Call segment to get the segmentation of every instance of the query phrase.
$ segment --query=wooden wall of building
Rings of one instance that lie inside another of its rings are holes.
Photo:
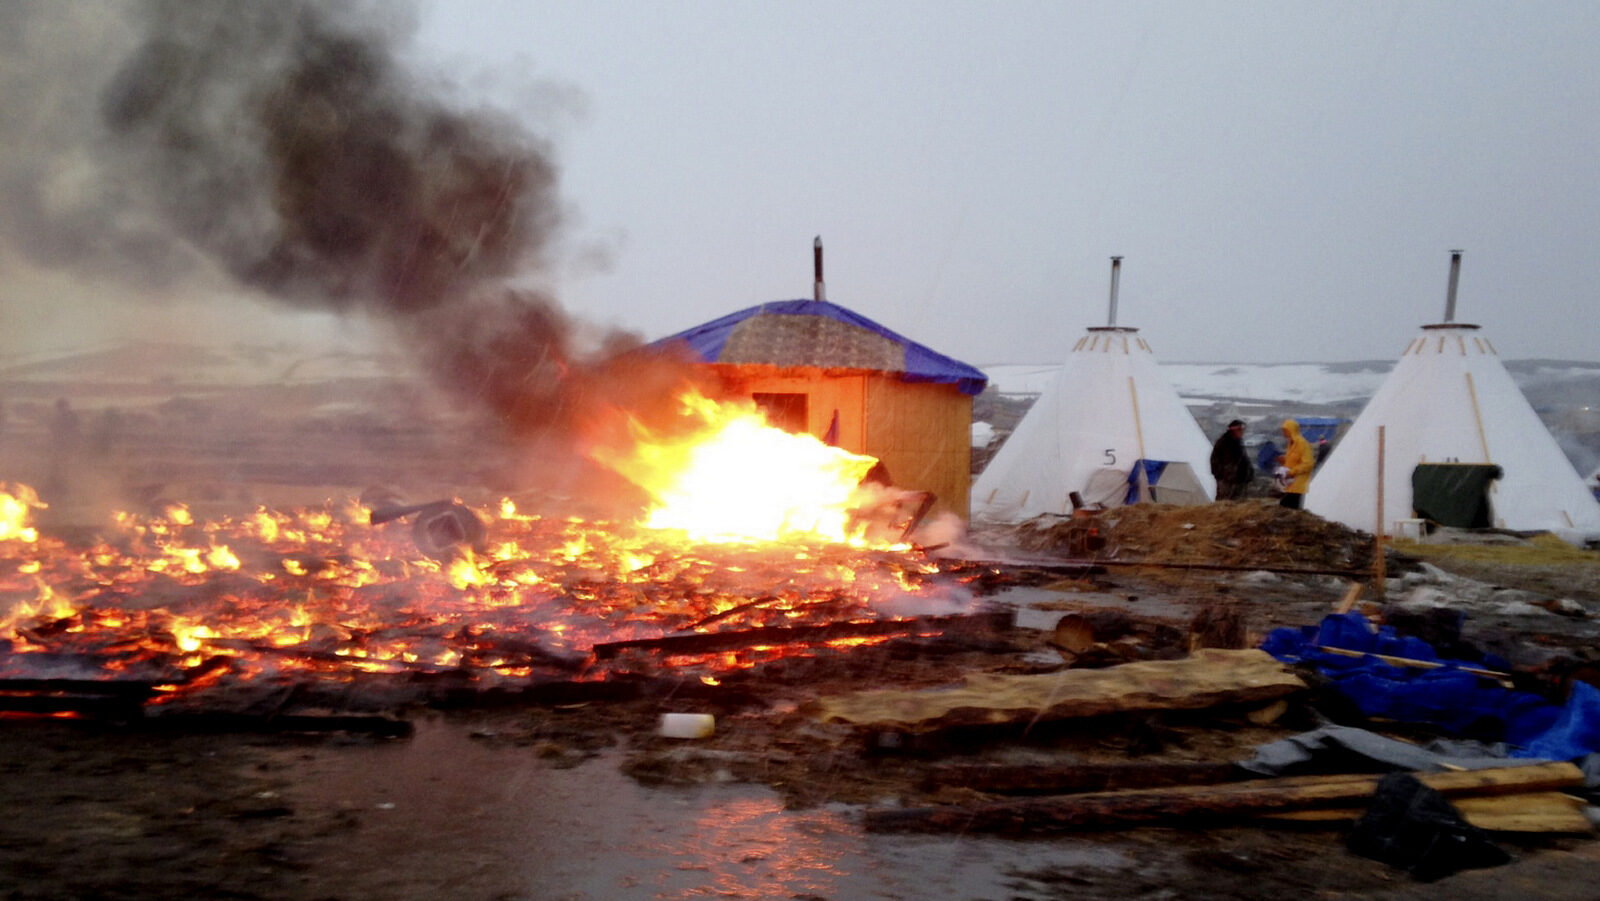
[[[852,452],[873,456],[884,462],[896,487],[933,492],[939,500],[936,509],[952,512],[965,519],[969,512],[972,399],[951,385],[902,381],[889,374],[856,370],[826,370],[806,367],[781,368],[763,364],[711,364],[729,390],[747,396],[762,393],[807,395],[807,432],[820,438],[827,433],[837,410],[839,426],[836,445]]]

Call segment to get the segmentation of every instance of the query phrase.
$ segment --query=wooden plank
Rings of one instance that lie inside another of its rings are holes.
[[[961,626],[988,628],[1010,624],[1013,615],[1009,610],[995,613],[919,617],[901,620],[871,620],[859,622],[838,622],[804,626],[780,627],[761,627],[734,631],[679,634],[596,644],[592,650],[597,659],[609,659],[626,650],[652,651],[670,654],[698,654],[758,646],[781,646],[846,638],[945,630]]]
[[[906,733],[926,733],[950,728],[1047,721],[1143,710],[1201,709],[1228,704],[1262,704],[1305,689],[1303,681],[1282,664],[1260,650],[1201,649],[1185,659],[1128,663],[1101,669],[1074,669],[1044,674],[975,673],[960,684],[925,690],[881,689],[819,698],[802,707],[802,711],[824,721],[849,724],[859,728]]]
[[[54,678],[11,678],[0,680],[0,695],[67,695],[129,698],[142,701],[150,696],[158,685],[173,683],[154,680],[109,680]]]
[[[1242,780],[1248,773],[1229,763],[1182,762],[1127,762],[1042,765],[955,764],[935,767],[926,780],[932,785],[960,786],[994,794],[1058,794],[1186,785],[1208,785]]]
[[[1185,786],[1059,796],[958,807],[880,809],[866,812],[863,824],[868,831],[935,831],[994,832],[1012,834],[1127,827],[1141,825],[1201,825],[1231,822],[1292,810],[1349,807],[1366,803],[1376,789],[1380,775],[1352,775],[1293,777],[1248,781],[1224,785]],[[1420,781],[1449,797],[1464,795],[1482,796],[1560,790],[1582,784],[1582,771],[1566,762],[1456,772],[1414,774]]]
[[[1361,595],[1363,588],[1362,584],[1358,582],[1352,582],[1347,588],[1340,600],[1334,606],[1334,614],[1346,614],[1354,605]]]
[[[1354,657],[1371,656],[1391,666],[1417,668],[1441,668],[1448,665],[1442,662],[1421,660],[1332,647],[1319,645],[1316,650],[1341,656]],[[1504,672],[1472,667],[1461,666],[1462,671],[1507,683],[1511,682],[1511,674]]]
[[[1532,793],[1482,797],[1457,797],[1450,800],[1467,822],[1476,827],[1491,831],[1527,833],[1590,834],[1594,828],[1583,812],[1586,803],[1581,799],[1561,792],[1536,792]],[[1260,818],[1269,821],[1281,821],[1312,825],[1343,826],[1353,822],[1365,813],[1364,807],[1317,809],[1283,812]]]

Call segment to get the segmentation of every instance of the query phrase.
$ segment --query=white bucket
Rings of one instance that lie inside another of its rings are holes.
[[[707,714],[667,713],[660,716],[659,735],[671,738],[698,739],[710,737],[714,730],[714,716]]]

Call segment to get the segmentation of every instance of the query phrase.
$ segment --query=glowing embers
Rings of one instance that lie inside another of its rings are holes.
[[[876,460],[827,445],[811,435],[792,434],[768,425],[762,412],[749,402],[718,402],[691,391],[682,396],[680,417],[668,428],[654,430],[636,421],[630,424],[630,444],[625,448],[596,447],[591,454],[649,493],[655,503],[643,523],[647,528],[680,530],[693,542],[783,541],[797,538],[863,544],[866,525],[857,512],[870,502],[859,487]]]
[[[475,513],[486,523],[485,551],[437,561],[419,551],[408,528],[370,525],[366,510],[351,504],[206,520],[175,506],[160,517],[117,516],[97,543],[73,547],[47,535],[0,545],[0,678],[136,678],[171,686],[162,697],[180,696],[226,679],[346,679],[357,673],[469,673],[474,680],[523,679],[539,672],[567,678],[604,678],[605,668],[591,665],[596,644],[672,633],[758,629],[917,615],[916,604],[951,590],[925,556],[908,549],[862,549],[818,540],[720,545],[688,542],[682,534],[619,523],[524,515],[506,501]],[[810,652],[802,642],[773,654]]]

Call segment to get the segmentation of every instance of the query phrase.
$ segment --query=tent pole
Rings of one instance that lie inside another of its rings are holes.
[[[1483,423],[1472,374],[1469,372],[1465,374],[1476,425],[1483,451],[1484,463],[1493,463],[1489,450],[1486,434]]]
[[[1145,459],[1145,450],[1142,429],[1142,423],[1139,410],[1139,405],[1136,385],[1131,375],[1128,380],[1133,409],[1140,460]]]
[[[1384,498],[1385,454],[1385,427],[1380,425],[1377,430],[1377,499],[1374,559],[1374,596],[1380,600],[1385,599],[1385,587],[1386,567],[1384,543]]]

